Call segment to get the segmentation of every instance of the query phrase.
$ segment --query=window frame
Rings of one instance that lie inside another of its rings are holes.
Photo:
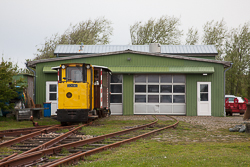
[[[112,78],[110,81],[110,89],[112,85],[121,85],[121,90],[122,88],[121,93],[114,93],[110,91],[111,92],[110,96],[110,103],[115,104],[122,104],[123,102],[123,75],[121,74],[113,74],[111,77],[115,75],[120,75],[121,77],[121,82],[116,82],[118,83],[112,82]],[[112,98],[111,97],[113,95],[121,95],[121,102],[117,103],[113,103],[111,102]]]

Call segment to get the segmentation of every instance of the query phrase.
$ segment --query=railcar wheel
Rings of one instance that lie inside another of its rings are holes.
[[[67,126],[67,122],[61,122],[61,126]]]

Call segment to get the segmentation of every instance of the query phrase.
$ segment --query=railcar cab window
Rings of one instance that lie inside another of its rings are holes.
[[[86,69],[84,65],[84,67],[78,66],[74,67],[67,67],[66,72],[66,77],[67,81],[78,82],[86,82]]]

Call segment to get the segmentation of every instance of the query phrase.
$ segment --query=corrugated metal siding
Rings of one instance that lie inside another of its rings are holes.
[[[156,57],[147,55],[143,55],[126,53],[126,54],[115,55],[96,57],[92,57],[86,58],[86,62],[91,63],[95,65],[100,65],[109,67],[110,66],[127,66],[128,68],[134,66],[156,66],[154,67],[163,66],[183,66],[185,61],[186,60],[180,60],[162,57]],[[131,61],[128,61],[127,58],[131,58]]]
[[[134,111],[133,113],[133,75],[123,75],[123,115],[133,115]]]
[[[89,63],[94,65],[107,66],[122,66],[128,68],[135,66],[147,66],[156,67],[160,66],[183,67],[214,67],[214,74],[208,74],[207,76],[192,74],[187,74],[187,80],[186,78],[187,88],[187,94],[186,98],[187,104],[187,115],[197,115],[197,90],[196,86],[198,81],[207,81],[211,82],[212,92],[212,116],[222,116],[223,114],[224,99],[223,96],[223,73],[224,69],[222,64],[217,64],[213,63],[184,60],[169,58],[151,56],[147,55],[143,55],[126,53],[126,54],[115,55],[107,56],[93,57],[78,59],[69,60],[43,63],[37,64],[37,81],[37,87],[36,95],[37,103],[41,104],[46,101],[45,95],[46,91],[45,86],[46,81],[57,81],[57,74],[47,74],[43,73],[43,66],[58,66],[63,63]],[[130,115],[133,111],[133,103],[133,99],[133,80],[133,75],[124,75],[124,92],[125,96],[124,101],[124,114]],[[131,61],[128,61],[127,58],[131,58]]]
[[[220,65],[216,64],[218,65],[215,65],[216,74],[214,75],[213,82],[212,86],[213,86],[212,92],[213,94],[212,98],[214,98],[213,102],[212,113],[213,116],[224,116],[224,83],[224,67]]]
[[[208,74],[207,76],[200,75],[202,74],[198,75],[187,74],[186,77],[186,86],[187,92],[186,96],[187,106],[187,115],[190,116],[196,116],[197,114],[197,82],[211,82],[211,112],[212,116],[223,116],[224,114],[224,88],[224,84],[223,79],[224,81],[223,74],[224,68],[222,65],[214,64],[215,71],[216,72],[212,74]]]
[[[69,53],[73,54],[77,54],[82,53],[82,54],[99,53],[104,53],[111,52],[128,50],[129,49],[135,51],[145,52],[149,52],[149,45],[84,45],[82,49],[83,50],[79,50],[81,45],[57,45],[56,50],[55,48],[54,54],[69,54]],[[196,54],[200,53],[203,54],[218,54],[217,50],[216,49],[213,45],[161,45],[161,53],[171,54]]]

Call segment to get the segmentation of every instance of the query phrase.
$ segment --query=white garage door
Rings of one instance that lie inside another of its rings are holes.
[[[186,94],[185,96],[186,89],[185,82],[186,80],[185,75],[135,75],[134,78],[134,114],[156,114],[179,115],[186,115]]]

